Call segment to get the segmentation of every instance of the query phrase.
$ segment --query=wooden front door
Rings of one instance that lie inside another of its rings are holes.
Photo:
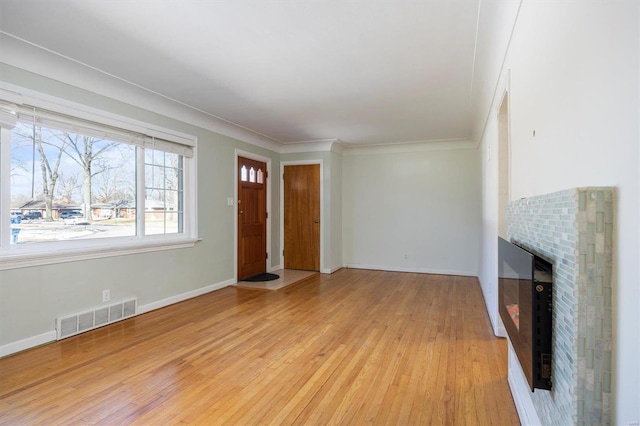
[[[262,273],[266,272],[266,223],[267,219],[266,204],[267,197],[266,190],[266,163],[245,158],[238,157],[238,199],[237,203],[238,223],[238,281]]]
[[[320,271],[320,165],[314,164],[312,165],[293,165],[284,167],[284,267],[290,269]]]

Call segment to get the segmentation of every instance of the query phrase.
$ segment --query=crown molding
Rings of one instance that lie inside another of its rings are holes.
[[[282,142],[259,133],[148,89],[78,61],[16,37],[0,30],[0,45],[2,45],[2,56],[0,60],[4,64],[48,78],[159,114],[254,145],[279,153]]]
[[[477,149],[478,144],[472,140],[459,138],[461,139],[452,139],[434,140],[392,143],[373,145],[355,145],[343,144],[343,156],[356,155],[364,155],[385,154],[404,153],[434,151],[454,150],[467,149]]]
[[[420,152],[468,149],[478,149],[478,144],[471,140],[459,138],[461,139],[449,139],[405,142],[378,144],[374,145],[364,144],[349,144],[344,142],[339,139],[331,139],[293,142],[285,143],[278,152],[282,154],[310,152],[334,152],[344,156],[355,155],[367,155]]]
[[[290,153],[313,152],[333,152],[342,153],[343,149],[343,143],[338,139],[326,139],[320,140],[301,141],[284,143],[280,148],[279,153],[286,154]]]
[[[341,155],[344,153],[344,143],[340,140],[338,139],[337,138],[331,146],[331,151],[337,153]]]

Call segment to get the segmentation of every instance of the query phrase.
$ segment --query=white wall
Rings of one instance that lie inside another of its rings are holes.
[[[483,2],[479,14],[476,57],[472,97],[474,117],[472,124],[473,139],[480,141],[482,172],[482,222],[481,245],[481,262],[479,266],[479,279],[490,318],[496,335],[506,336],[498,314],[497,273],[497,242],[499,214],[498,209],[499,180],[498,175],[498,112],[505,92],[508,88],[509,77],[507,72],[501,74],[503,64],[521,4],[520,0],[497,2],[493,1]]]
[[[342,233],[342,206],[343,168],[342,164],[343,156],[335,152],[330,152],[330,176],[328,184],[331,196],[330,214],[331,220],[331,224],[330,237],[328,246],[329,266],[331,273],[343,267],[343,251],[342,246],[343,242]]]
[[[498,189],[499,185],[498,176],[498,126],[497,111],[492,111],[490,119],[485,131],[481,144],[482,170],[482,220],[481,249],[479,271],[479,279],[488,312],[496,336],[506,337],[506,333],[500,319],[498,312],[498,286],[497,282],[498,268],[498,260],[497,256],[498,244],[497,240],[499,215],[498,208]]]
[[[352,267],[468,275],[477,275],[481,201],[480,186],[480,152],[476,149],[452,150],[358,155],[354,154],[343,156],[343,249],[345,265]]]
[[[472,107],[471,140],[477,141],[481,139],[489,112],[496,87],[495,83],[500,73],[520,6],[522,0],[483,0],[481,4],[478,20],[476,56],[474,66],[472,93],[471,99]]]
[[[614,284],[614,424],[626,424],[639,421],[640,381],[640,334],[638,310],[640,300],[639,257],[640,154],[639,81],[639,13],[637,1],[625,0],[606,2],[577,0],[561,2],[523,2],[517,21],[499,86],[509,87],[511,140],[511,199],[543,194],[578,186],[617,186],[618,193],[615,237],[617,278]],[[481,279],[490,315],[496,317],[495,226],[497,202],[496,117],[491,113],[482,139],[484,192]],[[502,97],[499,89],[494,104]]]

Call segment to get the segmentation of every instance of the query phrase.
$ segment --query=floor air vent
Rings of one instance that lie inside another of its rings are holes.
[[[132,299],[121,302],[66,316],[57,318],[56,323],[57,341],[89,330],[90,330],[122,320],[132,316],[136,314],[137,303],[137,299]]]

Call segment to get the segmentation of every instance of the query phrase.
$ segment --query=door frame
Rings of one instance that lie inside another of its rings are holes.
[[[272,269],[271,231],[271,219],[273,215],[271,208],[271,182],[272,178],[271,167],[271,158],[238,149],[235,149],[234,158],[234,174],[233,181],[234,191],[232,199],[233,201],[234,227],[234,248],[233,257],[234,271],[233,276],[236,283],[238,280],[238,192],[238,160],[240,156],[249,159],[266,163],[266,170],[267,174],[266,183],[266,210],[268,214],[266,221],[266,237],[268,258],[266,260],[266,271],[271,273]]]
[[[280,213],[280,254],[284,248],[284,182],[283,178],[285,166],[304,165],[320,165],[320,250],[320,273],[326,273],[324,266],[324,246],[325,244],[324,237],[326,229],[325,222],[324,195],[324,182],[323,159],[315,159],[311,160],[300,160],[280,161]],[[284,257],[281,257],[281,264],[284,265]]]

